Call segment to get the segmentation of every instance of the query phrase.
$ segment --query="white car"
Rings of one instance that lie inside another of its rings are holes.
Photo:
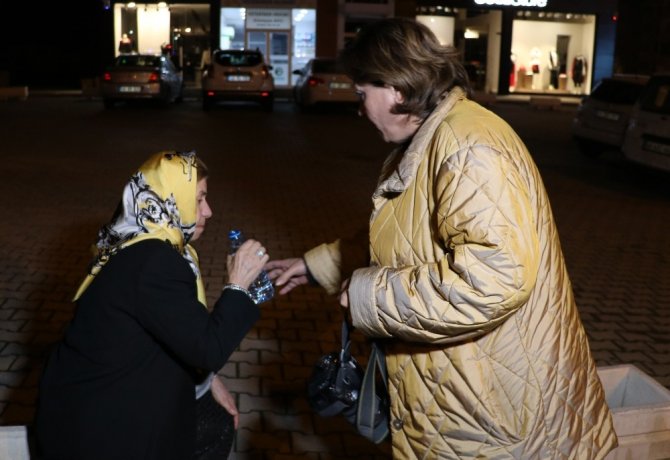
[[[626,133],[622,151],[627,159],[657,169],[670,171],[670,73],[653,75],[646,85],[638,101],[634,107]]]
[[[293,89],[295,102],[302,109],[313,107],[320,104],[357,104],[359,100],[352,80],[340,69],[336,59],[330,58],[317,58],[309,60],[303,69],[295,70],[294,74],[299,76]]]
[[[572,125],[572,131],[573,137],[577,142],[582,153],[588,156],[595,157],[607,149],[619,150],[623,144],[624,136],[634,105],[649,77],[632,75],[616,75],[610,78],[605,78],[598,83],[589,96],[585,97],[581,102]]]

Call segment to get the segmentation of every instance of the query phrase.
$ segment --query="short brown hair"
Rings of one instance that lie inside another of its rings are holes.
[[[199,181],[208,177],[209,173],[209,172],[208,168],[204,162],[200,157],[196,155],[197,180]]]
[[[404,102],[395,106],[391,111],[395,113],[415,115],[422,119],[426,118],[446,92],[459,85],[469,92],[469,84],[466,70],[461,63],[456,48],[441,45],[430,29],[417,21],[407,18],[391,18],[376,22],[364,28],[340,54],[340,60],[345,71],[356,84],[371,84],[377,86],[392,86],[404,96]]]

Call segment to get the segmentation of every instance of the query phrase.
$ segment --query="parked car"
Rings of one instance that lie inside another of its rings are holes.
[[[308,61],[304,68],[292,72],[299,76],[294,87],[294,100],[301,109],[312,107],[321,104],[341,103],[357,104],[359,100],[352,81],[340,68],[335,59],[325,58],[315,58]]]
[[[581,152],[589,156],[597,156],[609,147],[619,151],[623,142],[624,136],[633,107],[649,77],[632,75],[616,75],[610,78],[605,78],[600,81],[589,95],[582,100],[572,124],[572,133],[579,146]]]
[[[625,137],[622,150],[627,159],[653,168],[670,171],[670,73],[653,75],[644,88],[640,97],[633,110]]]
[[[260,103],[262,107],[269,111],[273,109],[275,87],[271,66],[266,65],[263,54],[257,50],[215,50],[212,55],[211,64],[206,67],[203,73],[202,83],[203,93],[203,109],[208,111],[217,101],[252,101]]]
[[[106,108],[112,108],[116,102],[124,100],[153,99],[165,102],[181,101],[183,96],[183,74],[173,63],[168,55],[129,54],[125,54],[116,58],[114,65],[104,72],[101,84],[103,101]]]

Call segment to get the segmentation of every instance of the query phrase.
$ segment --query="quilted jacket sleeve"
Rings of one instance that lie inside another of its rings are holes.
[[[434,195],[435,226],[430,225],[431,238],[443,249],[436,251],[431,260],[419,261],[414,266],[392,267],[381,259],[380,266],[361,269],[354,272],[349,290],[352,318],[355,326],[370,336],[399,338],[408,341],[441,344],[460,341],[483,335],[503,322],[526,302],[535,284],[540,256],[540,250],[529,187],[510,158],[512,154],[489,143],[464,146],[447,157],[424,188]],[[445,140],[437,136],[430,148],[445,149]],[[392,244],[372,241],[371,245],[387,252]],[[410,245],[421,228],[412,228],[413,234],[404,235]]]
[[[338,294],[340,290],[342,281],[350,276],[355,269],[369,265],[368,236],[367,228],[362,228],[352,237],[339,239],[332,243],[321,244],[304,254],[305,263],[316,280],[329,294]]]

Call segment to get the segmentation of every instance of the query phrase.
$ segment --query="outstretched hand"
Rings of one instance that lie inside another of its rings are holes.
[[[267,263],[265,267],[269,277],[274,283],[276,287],[281,287],[279,294],[286,294],[299,285],[303,285],[309,282],[307,275],[307,268],[303,258],[290,258],[286,259],[274,260]]]

